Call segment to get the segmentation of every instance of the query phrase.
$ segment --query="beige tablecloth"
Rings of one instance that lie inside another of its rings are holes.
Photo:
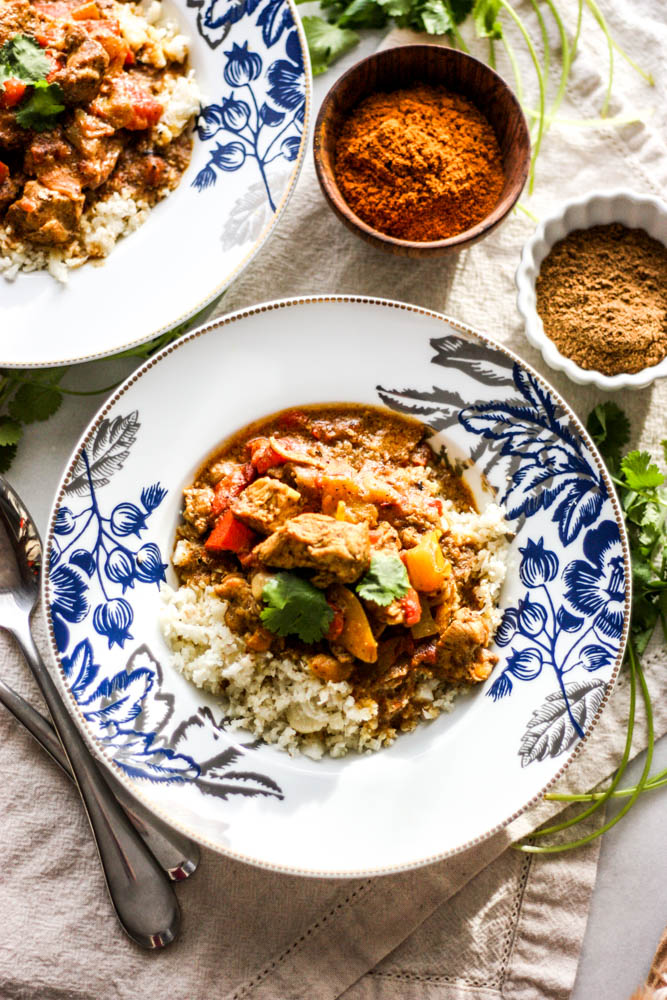
[[[199,873],[178,889],[184,917],[180,941],[160,954],[145,954],[127,940],[112,917],[95,854],[75,793],[5,712],[0,712],[0,846],[3,852],[0,873],[0,1000],[127,1000],[164,997],[170,1000],[379,1000],[497,1000],[566,1000],[572,989],[597,863],[597,846],[543,861],[508,849],[513,840],[534,829],[558,808],[553,804],[541,804],[476,849],[414,873],[348,882],[300,879],[257,870],[205,852]],[[405,300],[451,314],[512,347],[551,379],[583,418],[603,394],[573,385],[545,367],[540,356],[526,344],[516,309],[513,276],[521,247],[533,224],[518,212],[486,241],[454,259],[423,262],[390,257],[363,244],[334,218],[321,197],[309,159],[278,231],[222,301],[224,313],[266,299],[325,292],[368,294]],[[624,186],[661,195],[667,190],[667,156],[661,137],[667,135],[664,65],[667,37],[663,0],[603,2],[617,40],[657,76],[652,92],[619,60],[612,113],[655,109],[648,123],[603,131],[554,128],[545,141],[534,199],[523,199],[538,216],[556,200],[597,187]],[[623,677],[596,731],[559,786],[578,791],[592,787],[614,769],[624,737],[628,698],[627,678]],[[571,103],[563,106],[563,117],[596,116],[602,100],[606,51],[600,33],[586,32],[572,72]],[[667,382],[641,392],[619,394],[619,400],[631,416],[635,441],[655,450],[665,430]],[[667,678],[665,653],[657,648],[645,659],[659,736],[667,730]],[[37,704],[37,695],[9,640],[0,636],[3,676]],[[644,744],[643,724],[636,731],[635,752]],[[569,11],[569,24],[576,16],[572,0],[559,0]],[[522,60],[527,87],[531,66]]]

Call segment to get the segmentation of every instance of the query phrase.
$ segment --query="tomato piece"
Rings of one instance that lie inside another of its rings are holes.
[[[325,637],[330,642],[334,642],[339,638],[343,630],[345,622],[345,618],[342,609],[336,605],[332,600],[327,601],[333,612],[333,618]]]
[[[232,501],[252,482],[256,474],[255,469],[250,463],[236,468],[226,476],[222,478],[216,486],[211,508],[211,517],[216,518],[228,509]]]
[[[250,452],[250,461],[259,474],[263,474],[271,468],[284,463],[288,460],[274,450],[268,438],[261,437],[250,440],[246,445]]]
[[[160,120],[164,107],[161,103],[141,87],[137,87],[131,94],[132,116],[125,126],[130,131],[139,131],[156,126]]]
[[[226,551],[239,552],[246,552],[252,547],[256,540],[256,534],[228,510],[217,520],[205,544],[206,551],[214,553]]]
[[[10,172],[8,166],[0,160],[0,185],[4,183],[8,179]]]
[[[420,620],[422,612],[420,599],[416,591],[411,587],[404,596],[400,599],[399,603],[405,617],[405,625],[410,626],[415,625]]]
[[[0,98],[0,102],[4,108],[9,109],[17,105],[23,98],[27,89],[26,84],[16,78],[11,78],[4,82],[4,88]]]
[[[124,72],[111,77],[112,90],[110,94],[103,98],[98,97],[89,107],[92,112],[108,121],[117,129],[125,128],[131,131],[140,131],[157,125],[165,107],[141,84]],[[108,35],[106,40],[118,45],[118,40]],[[126,48],[122,48],[121,66],[124,61]],[[99,43],[105,45],[105,39],[99,38]],[[121,42],[121,47],[125,44]]]

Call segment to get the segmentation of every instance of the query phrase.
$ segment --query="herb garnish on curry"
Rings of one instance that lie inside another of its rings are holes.
[[[357,706],[372,705],[371,729],[386,742],[425,718],[438,690],[477,684],[487,678],[498,658],[488,648],[499,617],[493,604],[502,579],[491,587],[482,570],[489,538],[504,541],[505,524],[501,515],[490,534],[470,532],[470,522],[482,521],[467,483],[426,442],[432,431],[416,421],[380,409],[351,405],[329,405],[284,411],[237,434],[201,470],[185,492],[183,523],[178,527],[173,563],[182,586],[224,602],[224,624],[249,652],[304,664],[309,675],[326,684],[345,685]],[[296,732],[316,732],[311,724],[304,729],[288,711],[287,719]]]

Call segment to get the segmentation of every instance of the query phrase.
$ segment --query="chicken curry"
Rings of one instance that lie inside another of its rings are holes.
[[[349,683],[356,699],[372,698],[379,706],[379,724],[403,731],[415,727],[420,711],[412,696],[426,678],[457,686],[477,684],[488,676],[498,658],[489,651],[490,629],[476,590],[476,544],[470,540],[462,544],[447,528],[447,510],[476,511],[474,499],[465,481],[427,442],[433,431],[418,422],[378,408],[332,404],[285,411],[257,423],[231,438],[184,491],[183,523],[178,527],[173,562],[182,585],[209,586],[226,605],[225,624],[243,639],[248,650],[306,660],[313,674],[325,681]]]
[[[170,78],[185,73],[181,52],[173,62],[166,61],[163,52],[138,58],[121,32],[118,16],[126,5],[116,0],[2,0],[0,7],[0,226],[4,223],[17,240],[37,247],[60,248],[75,245],[85,209],[117,192],[151,206],[177,185],[191,157],[191,135],[158,136],[155,129],[164,111],[161,95]]]

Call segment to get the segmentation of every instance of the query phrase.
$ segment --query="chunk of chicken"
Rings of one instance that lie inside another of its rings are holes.
[[[62,130],[59,126],[48,131],[36,134],[27,149],[24,163],[27,174],[35,176],[43,186],[75,199],[81,192],[81,183],[77,172],[78,156],[75,149],[65,138]]]
[[[229,574],[214,588],[217,596],[229,603],[225,615],[225,622],[231,630],[240,634],[253,633],[261,627],[260,608],[253,596],[250,585],[246,579],[236,574]]]
[[[75,234],[82,213],[84,202],[84,195],[71,198],[60,192],[52,190],[35,181],[28,181],[25,186],[22,197],[8,208],[6,219],[21,236],[34,243],[47,246],[56,246],[65,244],[71,240]]]
[[[163,105],[153,96],[147,84],[140,78],[127,73],[106,78],[99,94],[91,106],[93,113],[108,122],[116,129],[127,129],[132,131],[143,130],[157,125],[164,110]]]
[[[95,189],[105,182],[110,176],[116,165],[124,144],[124,138],[114,135],[114,128],[97,117],[77,108],[74,113],[74,118],[65,130],[67,138],[74,148],[80,153],[78,171],[83,186]]]
[[[370,545],[368,524],[364,522],[356,524],[345,522],[323,514],[305,513],[292,518],[253,550],[259,561],[269,566],[288,569],[295,568],[310,568],[318,571],[312,580],[317,586],[325,586],[334,581],[349,583],[355,581],[368,570],[370,563]]]
[[[77,25],[69,27],[66,41],[68,53],[65,65],[54,74],[53,81],[59,84],[66,104],[85,104],[94,100],[98,93],[106,70],[111,60],[104,47],[98,42],[90,38],[83,28]]]
[[[436,644],[436,663],[447,679],[455,683],[477,683],[486,679],[497,661],[497,657],[486,649],[490,636],[489,626],[480,613],[466,608],[461,608],[455,614],[453,619]]]
[[[269,534],[277,529],[286,521],[298,513],[301,502],[300,494],[284,483],[274,478],[262,477],[245,488],[231,506],[233,514],[258,533]]]
[[[192,487],[184,490],[184,520],[193,526],[198,535],[203,535],[210,526],[209,522],[214,495],[213,490],[207,487],[201,488]]]
[[[353,671],[353,662],[343,662],[335,657],[325,654],[318,654],[308,658],[308,662],[310,669],[314,675],[323,680],[328,682],[339,683],[348,679]]]

